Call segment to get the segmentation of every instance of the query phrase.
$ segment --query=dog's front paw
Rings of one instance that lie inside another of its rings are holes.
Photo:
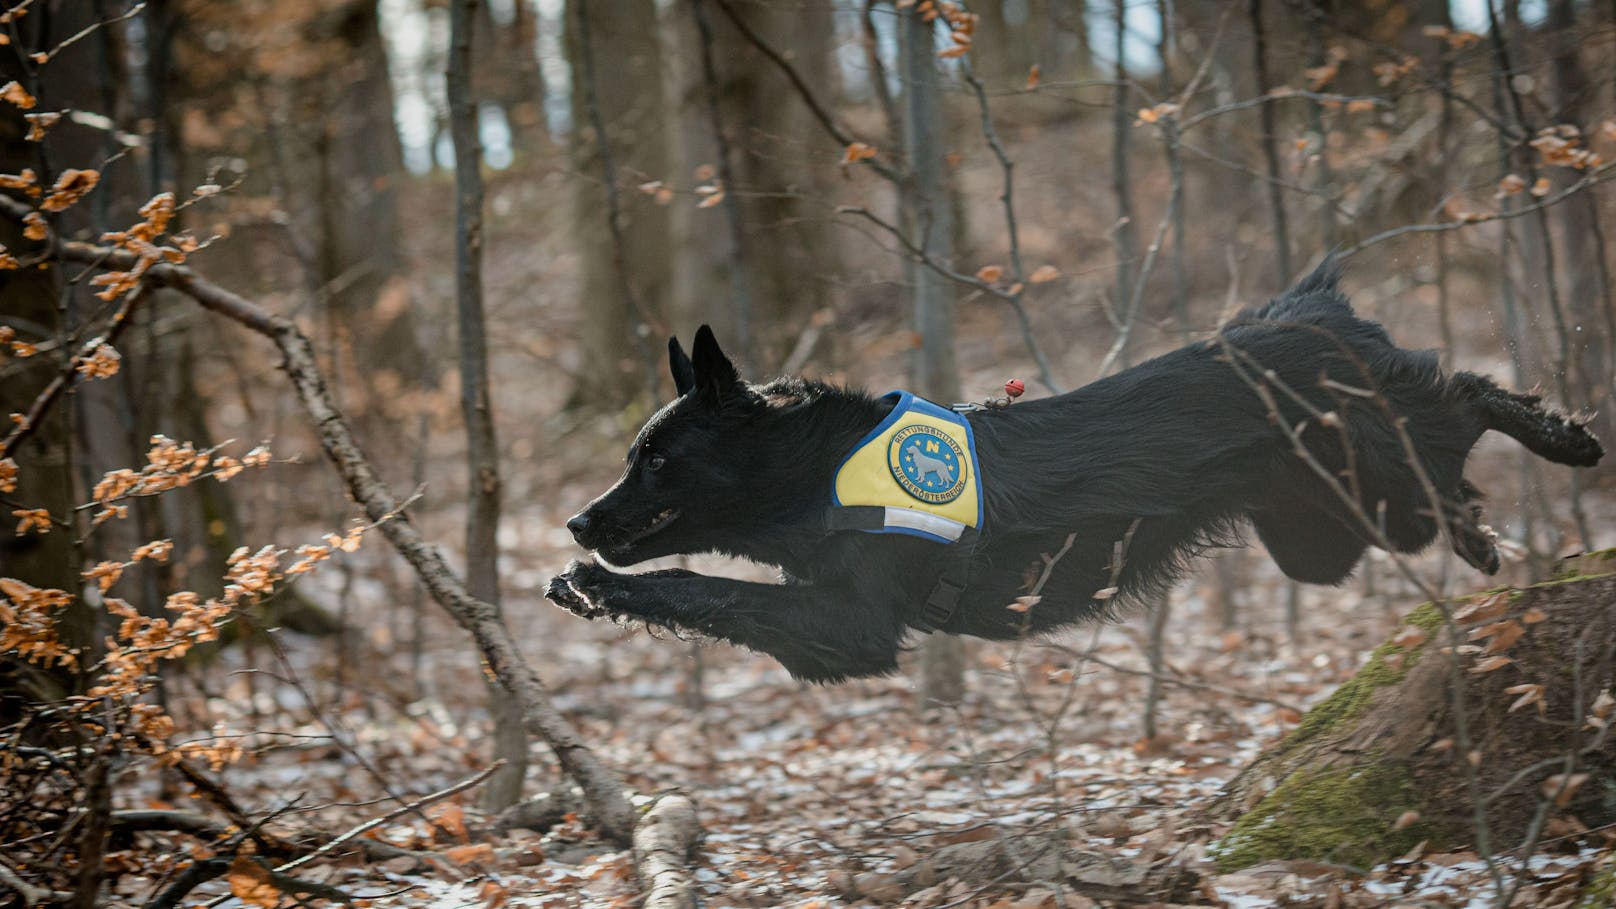
[[[581,617],[592,619],[606,615],[608,611],[589,592],[592,572],[602,570],[598,566],[573,560],[562,574],[552,578],[546,592],[546,597],[559,606]]]

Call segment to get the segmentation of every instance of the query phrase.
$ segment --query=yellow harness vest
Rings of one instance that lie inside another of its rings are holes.
[[[835,472],[833,522],[843,528],[876,533],[904,533],[944,543],[958,542],[967,530],[980,529],[983,516],[981,481],[970,424],[962,415],[905,391],[893,391],[883,398],[897,401],[890,414],[852,449]]]

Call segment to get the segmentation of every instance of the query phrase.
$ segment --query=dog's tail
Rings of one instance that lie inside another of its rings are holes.
[[[1512,393],[1502,388],[1486,377],[1467,372],[1454,373],[1454,382],[1472,401],[1484,427],[1513,437],[1533,453],[1556,463],[1584,467],[1596,465],[1604,453],[1602,444],[1586,427],[1586,419],[1555,412],[1543,406],[1539,395]]]
[[[1233,324],[1269,321],[1311,323],[1325,319],[1352,316],[1351,304],[1340,288],[1341,265],[1334,255],[1330,253],[1312,271],[1283,293],[1259,308],[1246,310],[1237,317]]]

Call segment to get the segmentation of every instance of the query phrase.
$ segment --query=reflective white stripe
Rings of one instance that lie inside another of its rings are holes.
[[[904,528],[926,532],[951,541],[957,541],[965,528],[964,524],[950,519],[914,509],[901,508],[888,506],[884,508],[885,513],[884,526],[888,528]]]

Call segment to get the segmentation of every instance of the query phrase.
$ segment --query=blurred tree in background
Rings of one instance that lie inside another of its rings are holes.
[[[1273,296],[1333,247],[1345,258],[1357,305],[1410,345],[1588,412],[1608,442],[1616,403],[1616,320],[1607,232],[1616,141],[1616,20],[1609,4],[1464,0],[1114,0],[672,0],[0,0],[0,403],[12,417],[0,457],[0,497],[19,528],[0,535],[0,576],[62,597],[47,625],[79,658],[50,662],[13,645],[0,662],[0,724],[48,765],[0,805],[0,856],[26,847],[34,881],[91,906],[106,882],[68,859],[130,838],[77,820],[73,837],[44,834],[73,816],[111,821],[137,797],[108,794],[108,775],[145,768],[140,798],[192,791],[237,831],[208,841],[239,851],[270,803],[245,809],[228,794],[234,737],[307,735],[347,770],[347,802],[381,797],[412,818],[392,765],[374,758],[386,738],[442,759],[411,792],[487,765],[485,686],[529,677],[487,634],[505,626],[557,687],[555,711],[534,675],[505,714],[506,755],[534,735],[553,745],[528,780],[557,794],[541,811],[567,817],[571,782],[598,798],[581,752],[628,736],[582,678],[628,678],[618,639],[532,606],[572,549],[561,523],[611,480],[642,419],[670,397],[662,345],[709,323],[750,379],[791,372],[872,388],[908,387],[942,401],[986,399],[1016,375],[1037,395],[1072,388],[1213,331],[1238,308]],[[1520,554],[1517,581],[1569,550],[1611,543],[1612,464],[1572,476],[1510,453],[1482,452],[1500,533]],[[1163,680],[1174,631],[1209,640],[1247,632],[1267,565],[1231,552],[1167,599],[1137,636],[1145,674]],[[366,444],[366,470],[469,577],[460,600],[430,567],[433,545],[353,548],[379,521],[329,435],[339,421]],[[479,250],[486,390],[462,411],[455,242]],[[1005,650],[926,646],[920,698],[964,702]],[[470,18],[469,144],[450,136],[450,7]],[[455,226],[454,163],[470,144],[486,188],[473,228]],[[191,630],[144,663],[134,639],[183,613]],[[1306,590],[1279,594],[1292,647],[1310,633]],[[1368,565],[1361,596],[1413,595],[1384,563]],[[186,267],[260,309],[203,303]],[[290,326],[312,340],[319,382],[289,355]],[[707,651],[723,670],[783,682],[728,650]],[[224,482],[266,437],[265,474]],[[150,470],[149,485],[106,498],[108,478]],[[460,645],[427,598],[444,604],[482,649]],[[1164,736],[1152,685],[1139,749]],[[497,419],[467,440],[460,429],[479,401]],[[342,420],[305,414],[318,384]],[[515,759],[500,778],[502,808],[521,785]],[[361,720],[414,731],[359,734]],[[498,441],[465,471],[476,438]],[[3,603],[46,602],[13,587]]]

